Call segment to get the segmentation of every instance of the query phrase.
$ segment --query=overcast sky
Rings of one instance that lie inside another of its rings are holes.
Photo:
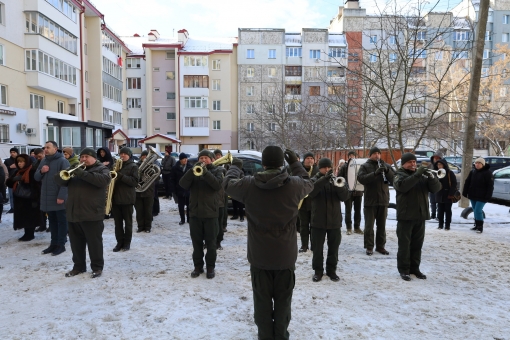
[[[122,36],[129,36],[135,33],[145,35],[152,29],[157,29],[162,36],[171,37],[175,28],[175,35],[178,29],[186,28],[193,37],[236,37],[238,27],[249,28],[284,28],[288,30],[298,31],[302,28],[327,28],[331,19],[338,14],[338,7],[346,0],[207,0],[91,0],[105,16],[105,22],[118,34]],[[458,4],[461,0],[440,0],[436,11],[451,8],[452,3]],[[361,0],[360,5],[366,9],[368,13],[376,11],[375,0]],[[407,3],[414,0],[396,0],[402,7],[410,7]],[[383,6],[386,0],[377,0]]]

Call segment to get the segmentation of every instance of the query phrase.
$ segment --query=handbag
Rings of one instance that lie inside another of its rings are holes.
[[[457,203],[461,198],[461,194],[459,190],[456,187],[455,190],[454,194],[452,198],[449,199],[451,199],[453,203]],[[451,171],[449,171],[448,174],[448,179],[450,187],[451,187],[451,183],[450,176]]]
[[[32,194],[30,184],[22,181],[18,181],[17,184],[16,188],[13,193],[13,195],[17,197],[26,199],[31,198]]]

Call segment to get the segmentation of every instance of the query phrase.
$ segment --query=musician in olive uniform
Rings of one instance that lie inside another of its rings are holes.
[[[307,243],[310,237],[310,249],[313,250],[313,241],[311,237],[311,232],[312,204],[311,199],[307,197],[308,198],[304,198],[299,209],[298,217],[300,225],[301,248],[299,249],[299,253],[307,252],[309,248]],[[320,171],[315,164],[314,154],[312,152],[308,152],[303,155],[304,158],[302,164],[304,168],[308,174],[309,178],[313,177]]]
[[[215,160],[212,152],[208,150],[202,150],[199,154],[199,162],[204,165],[202,169],[203,174],[200,176],[196,176],[193,171],[187,171],[178,183],[184,190],[190,190],[190,231],[193,247],[193,257],[194,269],[191,274],[191,278],[195,278],[204,272],[204,257],[203,240],[205,240],[207,251],[205,255],[205,262],[207,269],[207,278],[211,279],[215,277],[215,265],[217,254],[217,243],[219,207],[218,196],[223,178],[223,170],[211,163]]]
[[[151,231],[153,216],[154,194],[155,190],[155,186],[151,184],[145,191],[141,192],[136,192],[135,208],[136,212],[136,219],[138,227],[137,229],[137,233],[143,232],[150,233]],[[137,164],[139,168],[140,167],[149,154],[145,149],[141,154],[140,158]]]
[[[314,184],[314,190],[308,195],[312,202],[312,209],[311,230],[314,243],[312,265],[314,272],[313,281],[317,282],[321,280],[324,272],[324,258],[323,251],[326,235],[328,242],[328,252],[326,262],[326,273],[332,281],[340,281],[336,271],[338,260],[338,251],[341,241],[341,234],[340,230],[342,225],[341,201],[345,201],[349,197],[349,193],[346,187],[340,187],[336,186],[331,182],[334,176],[332,166],[332,161],[328,158],[321,158],[319,161],[319,172],[311,179]]]
[[[359,234],[364,234],[360,227],[361,219],[361,206],[363,195],[363,191],[352,190],[355,188],[349,188],[349,198],[344,202],[345,208],[345,214],[346,234],[351,236],[352,232],[352,211],[354,205],[354,233]],[[348,177],[348,172],[349,166],[353,160],[355,160],[357,155],[356,152],[351,150],[348,154],[348,161],[343,164],[339,169],[337,176],[342,177],[347,181]]]
[[[389,202],[389,182],[392,182],[394,174],[390,166],[381,160],[381,153],[379,148],[375,147],[370,149],[370,157],[367,162],[361,165],[358,174],[358,181],[364,185],[364,215],[365,219],[364,242],[364,247],[368,256],[373,255],[374,241],[374,221],[377,226],[375,238],[376,251],[384,255],[389,255],[389,252],[385,249],[386,239],[386,233],[385,228],[387,213]]]
[[[427,167],[422,166],[417,169],[415,155],[410,153],[405,153],[401,158],[401,166],[397,172],[394,179],[394,186],[396,193],[397,227],[396,231],[398,239],[397,268],[402,279],[406,281],[411,281],[410,274],[414,274],[418,279],[426,279],[426,276],[420,271],[421,257],[421,252],[425,235],[425,220],[430,219],[428,193],[435,193],[441,191],[441,184],[437,176],[427,171]]]
[[[117,244],[112,251],[117,252],[121,250],[125,251],[129,250],[132,238],[133,222],[133,209],[136,199],[136,195],[135,188],[138,184],[138,167],[131,158],[132,154],[131,148],[123,147],[119,152],[119,156],[122,161],[122,167],[117,172],[112,199],[112,212],[115,223],[115,233]]]

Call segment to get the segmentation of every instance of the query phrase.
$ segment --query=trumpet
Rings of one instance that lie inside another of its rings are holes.
[[[230,163],[231,165],[233,158],[229,150],[227,154],[211,163],[214,165],[218,165]],[[201,162],[199,162],[192,169],[195,176],[202,176],[204,172],[203,170],[206,166],[206,164]]]
[[[440,169],[438,170],[427,170],[426,172],[429,174],[436,175],[438,179],[442,179],[443,178],[446,176],[446,170],[444,169]],[[422,174],[424,175],[422,176],[429,177],[429,175]]]
[[[346,181],[343,177],[339,177],[333,176],[330,180],[331,184],[332,184],[337,187],[344,187],[346,183]]]
[[[60,171],[60,173],[59,174],[62,179],[67,181],[68,180],[74,176],[73,172],[77,169],[79,168],[86,169],[86,166],[84,162],[82,163],[81,163],[77,166],[74,168]]]

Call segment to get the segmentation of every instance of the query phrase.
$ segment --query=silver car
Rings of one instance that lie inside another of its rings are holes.
[[[510,201],[510,166],[508,166],[494,171],[493,176],[494,174],[494,189],[492,198],[508,201]]]

